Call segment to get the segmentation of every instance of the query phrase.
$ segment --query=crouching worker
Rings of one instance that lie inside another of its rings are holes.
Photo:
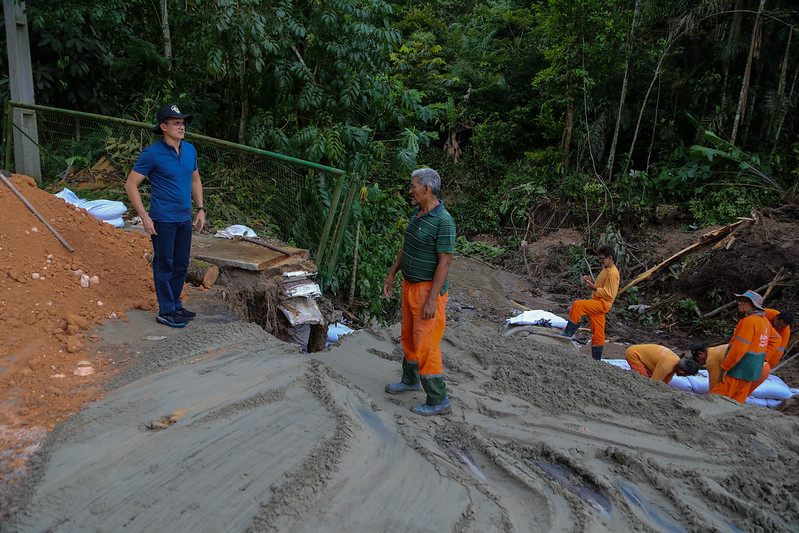
[[[406,229],[402,247],[384,283],[384,296],[390,299],[395,276],[401,269],[404,278],[402,285],[402,317],[401,342],[404,353],[401,382],[386,384],[386,392],[393,394],[424,389],[428,398],[425,404],[410,408],[415,413],[426,416],[450,413],[451,406],[443,376],[443,365],[440,344],[446,325],[445,309],[448,297],[448,272],[453,254],[456,230],[454,220],[438,198],[440,187],[440,177],[434,170],[427,168],[414,171],[411,175],[410,194],[415,206]]]
[[[562,336],[572,338],[578,330],[580,320],[583,316],[588,315],[592,335],[591,346],[593,359],[601,361],[605,340],[605,333],[606,313],[610,310],[618,291],[620,280],[620,274],[615,265],[615,253],[612,247],[603,244],[597,250],[598,258],[603,267],[595,281],[588,275],[582,276],[581,281],[588,288],[592,290],[592,299],[577,300],[572,304],[569,314],[569,320]]]
[[[700,365],[704,365],[708,373],[708,391],[712,391],[719,382],[721,373],[721,364],[729,348],[729,344],[725,344],[709,347],[703,344],[694,344],[691,349],[692,356]]]
[[[697,375],[699,368],[699,363],[691,358],[682,358],[666,347],[654,344],[631,345],[625,352],[625,357],[631,369],[646,377],[669,384],[675,374],[682,376]]]

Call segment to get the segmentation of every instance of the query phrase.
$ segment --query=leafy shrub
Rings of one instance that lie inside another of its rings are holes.
[[[766,204],[769,194],[761,189],[754,189],[731,185],[727,185],[719,189],[710,190],[699,196],[692,198],[688,203],[689,209],[698,225],[703,226],[726,224],[732,222],[738,217],[749,216],[752,209]]]
[[[504,253],[504,249],[499,247],[486,244],[477,241],[471,242],[464,237],[460,236],[456,238],[455,245],[455,252],[461,255],[468,256],[480,256],[493,259]]]
[[[357,308],[364,319],[375,318],[382,320],[389,320],[394,316],[399,308],[399,303],[401,273],[398,277],[393,288],[394,299],[386,300],[382,295],[384,281],[401,247],[410,210],[404,198],[396,192],[385,192],[375,185],[362,189],[360,200],[353,205],[353,219],[345,235],[336,268],[326,289],[342,300],[348,300],[351,282],[357,224],[361,225],[359,234],[355,289],[353,297]]]

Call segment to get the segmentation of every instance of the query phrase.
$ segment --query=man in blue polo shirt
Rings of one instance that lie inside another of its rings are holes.
[[[182,327],[197,314],[183,307],[180,297],[186,277],[190,256],[192,224],[192,210],[191,197],[196,201],[198,211],[194,223],[200,231],[205,223],[205,209],[203,205],[203,189],[198,169],[197,152],[191,144],[183,141],[186,127],[191,123],[193,116],[181,113],[176,105],[172,104],[160,108],[157,113],[157,124],[153,129],[154,133],[162,135],[162,139],[143,150],[127,179],[125,189],[132,204],[142,221],[143,227],[151,237],[154,251],[153,264],[154,285],[159,305],[158,322],[171,327]],[[145,208],[137,187],[145,178],[149,178],[151,193],[149,213]]]

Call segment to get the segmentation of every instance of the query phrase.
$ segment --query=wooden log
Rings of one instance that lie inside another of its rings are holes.
[[[219,268],[215,265],[199,260],[192,258],[190,261],[187,273],[187,281],[195,285],[201,285],[206,288],[211,288],[215,283],[219,275]]]
[[[799,352],[786,359],[782,361],[778,364],[771,370],[772,375],[773,374],[788,363],[795,359],[799,356]],[[797,343],[795,341],[791,346],[786,352],[786,354],[793,350]]]
[[[705,314],[703,318],[708,319],[713,317],[717,315],[721,312],[737,304],[737,299],[734,299]],[[759,293],[767,288],[774,283],[772,280],[772,283],[768,284],[759,287],[754,291]]]
[[[729,234],[740,225],[751,221],[751,219],[743,219],[731,224],[707,233],[701,236],[698,241],[684,249],[676,253],[664,261],[653,267],[641,274],[619,291],[617,296],[621,295],[632,287],[651,278],[661,270],[668,267],[678,260],[699,248],[711,243],[715,242]]]
[[[783,275],[785,268],[782,266],[772,281],[768,286],[765,293],[763,295],[764,302],[770,295],[773,289],[776,285],[781,279]]]

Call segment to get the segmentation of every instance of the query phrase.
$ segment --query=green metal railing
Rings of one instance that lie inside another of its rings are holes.
[[[248,225],[255,219],[274,230],[279,238],[294,245],[315,251],[314,259],[321,275],[320,284],[324,284],[332,273],[338,257],[358,185],[358,179],[349,175],[349,187],[345,201],[341,205],[341,194],[348,176],[345,171],[284,155],[202,135],[186,132],[186,139],[197,148],[206,207],[221,220]],[[87,188],[105,186],[114,181],[124,182],[141,150],[158,138],[151,132],[152,124],[82,112],[14,102],[8,102],[3,132],[6,141],[4,168],[12,170],[12,139],[14,130],[25,134],[13,119],[14,107],[35,111],[43,182],[72,184],[77,176],[88,181]],[[328,176],[335,179],[335,188],[326,206],[319,192],[319,184]],[[317,227],[324,216],[322,228]]]

